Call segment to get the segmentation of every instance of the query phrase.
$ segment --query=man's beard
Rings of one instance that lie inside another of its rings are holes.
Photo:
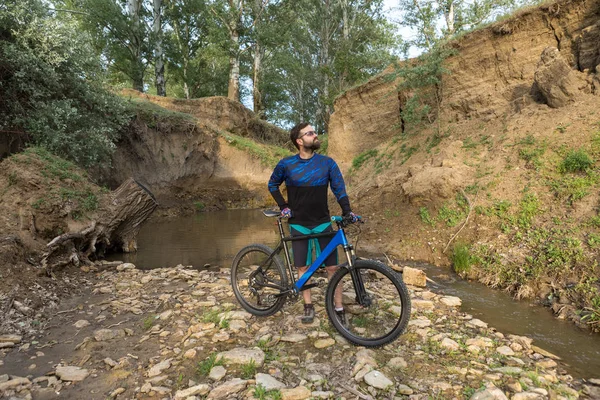
[[[319,149],[321,145],[320,140],[319,142],[316,138],[310,145],[304,147],[309,150],[315,151]]]

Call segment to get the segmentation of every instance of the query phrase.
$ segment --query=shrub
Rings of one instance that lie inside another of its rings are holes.
[[[465,244],[458,243],[454,245],[452,257],[453,267],[455,271],[459,274],[465,274],[469,272],[474,259],[471,255],[469,246]]]
[[[0,8],[0,78],[3,93],[0,99],[0,107],[4,114],[0,122],[0,129],[27,133],[35,144],[49,150],[53,153],[85,167],[109,163],[121,129],[131,120],[125,102],[103,89],[101,81],[102,71],[100,63],[91,46],[91,39],[77,30],[75,23],[66,16],[60,20],[50,15],[45,5],[40,0],[18,0]]]
[[[594,162],[590,156],[582,149],[576,150],[570,150],[564,158],[560,166],[560,171],[564,173],[569,172],[573,173],[576,172],[581,172],[585,171],[591,167]]]

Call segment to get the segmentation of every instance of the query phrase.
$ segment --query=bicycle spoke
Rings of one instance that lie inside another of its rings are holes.
[[[396,338],[404,330],[410,314],[410,300],[405,288],[387,267],[376,265],[367,262],[355,269],[360,275],[360,280],[364,288],[365,295],[360,305],[351,275],[348,271],[341,272],[339,278],[335,283],[336,287],[342,289],[342,300],[346,317],[346,322],[343,328],[341,323],[336,328],[348,339],[354,343],[367,346],[376,346],[384,344]],[[329,296],[328,301],[328,309],[334,309],[333,296]]]
[[[236,257],[232,271],[232,282],[236,295],[244,307],[251,312],[269,314],[276,311],[276,308],[281,304],[281,300],[274,296],[280,292],[279,288],[269,287],[269,285],[275,285],[281,287],[286,285],[282,276],[282,268],[277,263],[276,259],[270,256],[272,251],[268,251],[264,248],[259,246],[253,247],[252,246],[239,253]]]

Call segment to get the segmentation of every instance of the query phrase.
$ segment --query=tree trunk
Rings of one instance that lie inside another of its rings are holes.
[[[58,236],[47,244],[47,250],[42,257],[42,265],[47,274],[51,274],[53,269],[71,264],[78,266],[82,264],[91,264],[90,258],[96,259],[107,251],[135,252],[137,248],[136,238],[142,224],[151,214],[158,205],[152,193],[134,180],[130,178],[112,193],[109,209],[103,211],[100,218],[81,231],[68,233]]]
[[[230,68],[228,90],[228,98],[235,101],[239,101],[239,80],[240,68],[239,45],[239,35],[236,28],[235,30],[231,32],[230,38],[231,44],[230,53]]]
[[[454,26],[454,5],[453,0],[449,0],[445,7],[444,12],[444,14],[446,22],[448,34],[451,35],[453,34],[455,29]]]
[[[161,20],[162,12],[162,0],[153,0],[153,31],[155,38],[155,83],[158,96],[166,96],[165,66],[164,61],[164,51],[162,41],[162,24]]]
[[[259,42],[257,41],[255,45],[255,49],[253,67],[253,104],[254,112],[259,118],[263,118],[263,111],[262,96],[260,90],[260,78],[262,55],[262,50]]]
[[[243,7],[243,0],[229,0],[229,6],[230,18],[228,22],[228,27],[230,39],[230,56],[230,65],[228,89],[228,98],[235,101],[240,101],[239,90],[240,60],[240,30]]]
[[[127,0],[127,10],[133,26],[133,33],[131,38],[131,42],[128,46],[131,56],[131,71],[132,85],[133,89],[144,92],[144,63],[142,59],[142,42],[143,40],[140,33],[140,22],[141,0]]]

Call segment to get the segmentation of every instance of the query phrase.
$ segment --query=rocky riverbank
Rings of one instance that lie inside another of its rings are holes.
[[[3,398],[22,399],[84,398],[157,399],[241,398],[278,399],[338,398],[353,399],[555,399],[600,398],[600,378],[598,370],[585,381],[575,379],[557,357],[535,346],[530,338],[503,334],[460,310],[461,299],[410,286],[413,313],[407,332],[396,341],[380,349],[365,349],[348,344],[331,326],[324,311],[322,289],[313,289],[317,315],[315,322],[309,326],[299,323],[301,302],[287,305],[278,315],[260,319],[242,311],[233,296],[229,280],[229,269],[199,271],[181,266],[147,271],[138,270],[131,264],[123,264],[110,271],[92,271],[83,295],[65,301],[53,311],[46,327],[33,336],[0,335],[0,394]]]

